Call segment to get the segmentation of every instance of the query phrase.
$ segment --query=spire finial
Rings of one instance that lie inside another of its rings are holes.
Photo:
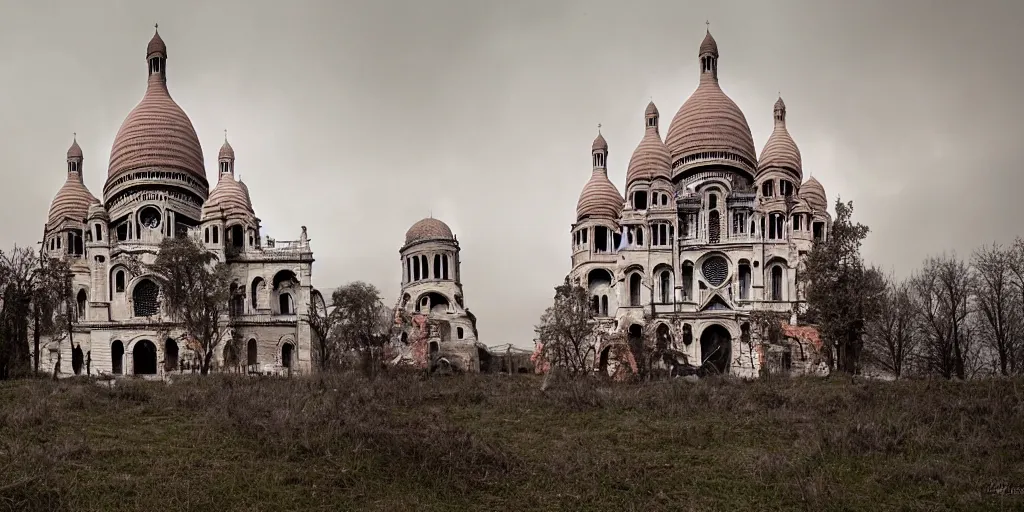
[[[709,30],[710,24],[709,20],[706,20],[706,29],[709,34]]]
[[[601,123],[598,123],[597,126],[599,134],[601,133],[601,129],[602,125]]]
[[[73,132],[73,142],[77,142],[77,132]]]
[[[227,129],[224,129],[224,136],[225,144],[227,141]]]
[[[155,23],[154,26],[155,30],[158,30],[158,23]]]

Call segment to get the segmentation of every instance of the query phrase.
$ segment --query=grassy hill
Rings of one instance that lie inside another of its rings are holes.
[[[1023,379],[959,383],[920,381],[890,383],[817,380],[662,382],[641,385],[563,384],[541,394],[536,376],[478,375],[428,378],[404,374],[368,382],[354,375],[290,379],[213,377],[164,383],[123,380],[111,389],[88,380],[0,382],[0,510],[38,511],[193,510],[857,510],[1001,510],[1024,507],[1024,424]]]

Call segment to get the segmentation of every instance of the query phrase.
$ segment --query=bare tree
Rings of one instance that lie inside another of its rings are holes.
[[[1005,376],[1017,373],[1020,360],[1021,310],[1019,301],[1021,297],[1017,292],[1014,280],[1014,268],[1016,255],[1012,248],[1005,248],[995,244],[977,249],[973,256],[974,279],[976,283],[976,300],[980,316],[979,329],[985,342],[998,359],[998,372]]]
[[[369,377],[375,377],[383,365],[383,348],[389,339],[393,317],[389,317],[388,308],[384,305],[379,291],[374,285],[357,280],[333,291],[332,302],[337,316],[336,323],[337,335],[343,349],[356,351],[360,355],[363,372]]]
[[[913,278],[912,286],[922,328],[922,362],[927,371],[949,378],[957,377],[963,380],[966,376],[966,346],[969,342],[969,321],[971,300],[974,284],[969,265],[954,255],[944,257],[931,257],[926,260],[921,273]]]
[[[338,360],[344,348],[341,342],[337,327],[339,318],[339,310],[333,306],[329,308],[319,292],[314,292],[311,298],[311,303],[307,309],[307,320],[314,336],[313,345],[314,358],[318,367],[322,371],[329,371],[337,367]]]
[[[911,283],[906,280],[897,281],[893,276],[886,278],[886,288],[881,300],[878,316],[868,323],[865,351],[869,363],[899,378],[906,374],[918,344],[919,339],[916,332],[917,312],[911,293]]]
[[[561,368],[571,376],[580,376],[588,373],[593,363],[595,352],[596,330],[587,290],[583,287],[573,283],[567,276],[563,284],[555,288],[554,303],[542,314],[539,325],[535,327],[539,342],[543,345],[543,354],[551,363],[553,368]]]
[[[200,372],[204,375],[209,374],[215,351],[229,332],[228,312],[230,291],[230,276],[226,264],[218,260],[217,255],[209,251],[191,237],[165,238],[161,243],[155,263],[145,266],[146,270],[152,273],[160,285],[165,309],[171,319],[180,324],[186,338],[187,345],[200,359]]]

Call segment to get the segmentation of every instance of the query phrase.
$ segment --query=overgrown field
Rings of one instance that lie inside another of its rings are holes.
[[[256,379],[221,376],[164,383],[123,380],[111,389],[88,380],[0,382],[0,510],[38,511],[191,510],[817,510],[1005,510],[1024,506],[1024,380],[872,382],[833,380],[659,382],[641,385],[561,384],[543,393],[535,376],[477,375],[429,378],[417,375],[383,376],[372,383],[352,374],[320,378]]]

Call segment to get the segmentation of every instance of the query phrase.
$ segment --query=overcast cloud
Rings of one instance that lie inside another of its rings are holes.
[[[449,223],[461,242],[466,305],[478,316],[482,342],[530,345],[534,325],[570,265],[569,233],[579,192],[591,173],[589,149],[599,122],[610,147],[610,177],[622,191],[627,160],[643,134],[643,109],[652,96],[663,114],[663,127],[698,84],[697,50],[708,20],[719,45],[721,86],[745,112],[759,152],[772,128],[772,106],[779,90],[787,103],[789,129],[803,153],[804,173],[820,179],[830,199],[854,200],[856,218],[873,229],[863,251],[868,259],[904,275],[929,255],[954,250],[964,255],[980,244],[1013,239],[1024,216],[1023,162],[1024,2],[882,1],[491,1],[88,1],[4,0],[0,6],[0,173],[6,193],[0,207],[6,244],[28,245],[39,241],[50,201],[65,179],[65,154],[74,131],[85,154],[85,183],[100,197],[114,135],[145,90],[145,48],[157,21],[168,48],[169,91],[190,117],[201,139],[210,177],[225,128],[237,155],[237,169],[249,186],[256,211],[270,236],[293,240],[306,225],[315,251],[314,286],[328,289],[355,279],[375,283],[391,304],[397,296],[401,275],[398,251],[408,226],[430,214]]]

